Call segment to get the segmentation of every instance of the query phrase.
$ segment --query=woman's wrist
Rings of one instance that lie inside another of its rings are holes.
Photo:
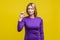
[[[19,20],[21,22],[23,18],[19,18],[18,22]]]

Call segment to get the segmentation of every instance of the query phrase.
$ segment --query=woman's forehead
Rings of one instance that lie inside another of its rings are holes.
[[[34,5],[29,5],[28,8],[34,8]]]

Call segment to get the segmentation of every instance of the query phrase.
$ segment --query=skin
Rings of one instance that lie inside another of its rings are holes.
[[[28,12],[30,16],[30,18],[34,18],[34,12],[35,8],[34,10],[34,3],[33,5],[29,5],[28,8]],[[24,12],[21,12],[20,15],[19,22],[20,20],[21,22],[24,17]]]

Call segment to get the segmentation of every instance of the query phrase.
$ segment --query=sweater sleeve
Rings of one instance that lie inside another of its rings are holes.
[[[25,23],[24,24],[24,19],[23,17],[22,21],[18,21],[17,29],[19,33],[23,28]]]
[[[43,20],[41,18],[40,29],[40,36],[41,40],[44,40],[44,35],[43,24]]]

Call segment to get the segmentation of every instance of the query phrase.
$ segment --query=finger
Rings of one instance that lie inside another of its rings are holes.
[[[22,15],[25,13],[23,12],[19,13]]]

